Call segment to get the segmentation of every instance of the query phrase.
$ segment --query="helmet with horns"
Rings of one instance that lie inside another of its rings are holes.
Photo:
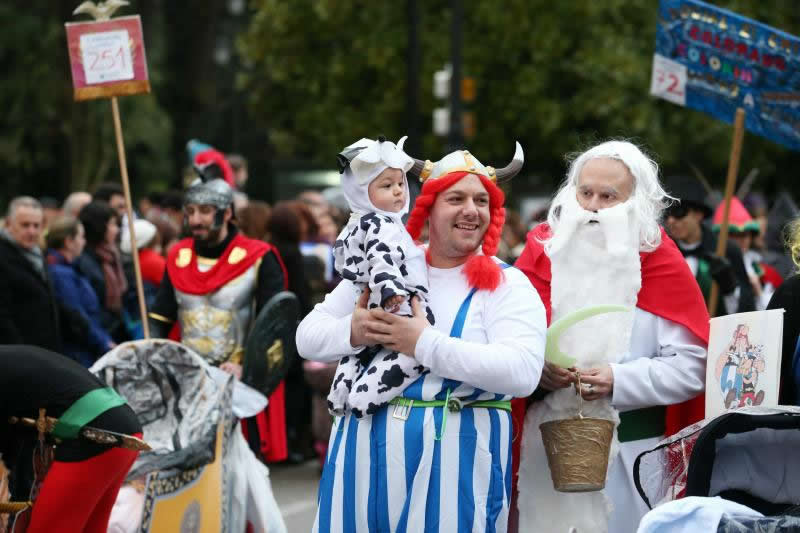
[[[466,150],[461,150],[450,153],[434,164],[429,160],[424,161],[414,158],[414,166],[410,169],[411,173],[419,176],[421,182],[425,182],[430,179],[435,179],[447,174],[461,171],[484,176],[494,183],[501,184],[510,180],[518,174],[524,164],[524,154],[521,145],[516,141],[514,155],[512,161],[505,167],[499,169],[489,166],[485,166]]]

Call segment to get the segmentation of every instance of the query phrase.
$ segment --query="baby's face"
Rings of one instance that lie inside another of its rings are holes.
[[[393,212],[401,212],[405,206],[406,200],[405,196],[404,175],[401,169],[387,168],[378,175],[368,186],[368,193],[371,203],[377,208],[384,211]]]

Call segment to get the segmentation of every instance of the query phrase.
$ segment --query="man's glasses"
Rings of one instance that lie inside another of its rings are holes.
[[[684,205],[680,202],[676,202],[676,203],[670,206],[666,209],[664,213],[665,219],[671,217],[678,219],[680,219],[684,217],[688,214],[689,210],[688,206]]]

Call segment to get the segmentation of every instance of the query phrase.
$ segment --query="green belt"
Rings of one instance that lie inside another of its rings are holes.
[[[443,412],[441,429],[438,434],[433,435],[436,441],[441,440],[446,428],[447,416],[447,412],[458,412],[467,407],[472,408],[497,408],[511,412],[511,402],[508,400],[485,400],[463,401],[455,397],[451,398],[449,388],[445,400],[432,400],[428,401],[411,399],[403,397],[395,397],[388,404],[396,406],[395,411],[392,416],[397,419],[403,420],[407,420],[412,407],[448,407]],[[399,413],[397,407],[403,408]]]
[[[55,437],[62,439],[71,439],[76,438],[81,428],[101,414],[115,407],[125,404],[127,402],[111,388],[99,388],[86,393],[69,407],[56,422],[52,432]]]
[[[654,437],[662,437],[665,432],[665,424],[666,406],[654,406],[620,413],[620,423],[618,427],[618,438],[620,442],[626,442],[644,439]]]
[[[436,400],[428,401],[405,398],[406,397],[396,397],[389,402],[390,405],[398,405],[406,407],[443,407],[447,406],[450,412],[457,412],[466,407],[473,408],[496,408],[511,411],[511,402],[508,400],[499,400],[463,401],[457,398],[450,398],[447,400]]]

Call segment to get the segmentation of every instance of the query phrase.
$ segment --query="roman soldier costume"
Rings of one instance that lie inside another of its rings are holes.
[[[265,242],[244,237],[233,224],[228,224],[226,237],[220,243],[209,243],[189,238],[183,239],[171,249],[167,259],[167,268],[155,302],[149,314],[153,337],[166,337],[174,322],[180,326],[181,342],[216,366],[227,362],[242,364],[245,342],[256,314],[272,296],[286,289],[287,274],[277,250]],[[285,460],[287,454],[284,406],[284,389],[282,383],[271,395],[266,417],[261,415],[244,425],[251,447],[258,448],[267,461]],[[205,167],[195,167],[201,177],[186,191],[184,205],[210,205],[216,208],[215,220],[212,232],[223,227],[225,210],[233,207],[233,194],[229,185],[223,180],[218,165],[212,162]],[[255,438],[255,434],[261,434],[260,444]]]

